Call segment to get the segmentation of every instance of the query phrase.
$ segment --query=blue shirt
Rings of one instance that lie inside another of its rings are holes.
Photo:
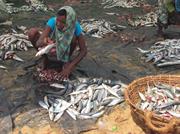
[[[175,7],[177,12],[179,13],[180,11],[180,0],[175,0]]]
[[[49,19],[47,23],[47,26],[49,26],[53,32],[56,24],[56,17],[53,17]],[[75,29],[75,34],[74,32],[75,36],[80,36],[81,32],[82,34],[82,29],[79,22],[77,21],[76,20]]]

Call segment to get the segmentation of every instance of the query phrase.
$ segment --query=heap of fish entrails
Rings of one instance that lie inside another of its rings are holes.
[[[119,30],[121,30],[127,27],[123,26],[111,23],[112,22],[108,22],[104,20],[89,19],[87,20],[81,20],[81,25],[86,35],[87,34],[88,34],[92,36],[92,37],[101,38],[106,34],[109,33],[114,33]]]
[[[0,57],[2,60],[11,59],[11,58],[19,61],[23,61],[23,60],[15,55],[15,50],[23,51],[27,51],[29,49],[27,48],[33,47],[33,46],[29,40],[28,39],[27,35],[23,34],[24,33],[17,34],[19,33],[6,33],[8,34],[4,34],[0,36]]]
[[[173,86],[163,83],[156,83],[158,84],[154,84],[154,86],[150,86],[147,84],[148,85],[147,90],[144,94],[140,92],[139,91],[139,95],[141,99],[140,103],[137,104],[139,108],[143,109],[141,110],[146,110],[153,111],[157,114],[165,118],[169,119],[174,116],[175,117],[180,118],[180,87]]]
[[[129,19],[128,21],[129,25],[136,27],[139,26],[156,26],[157,20],[157,13],[155,12],[151,12],[149,13],[148,13],[142,16],[138,16],[133,19],[134,20]]]
[[[100,4],[104,5],[104,8],[121,7],[126,8],[140,7],[140,4],[142,4],[143,0],[102,0],[102,3]]]
[[[27,0],[25,1],[29,4],[28,5],[24,5],[20,7],[14,7],[14,3],[6,3],[6,6],[7,12],[11,14],[11,13],[15,13],[23,11],[48,11],[48,7],[42,2],[44,1],[34,0]]]
[[[166,39],[168,40],[160,41],[156,43],[148,50],[143,50],[140,48],[137,49],[146,57],[146,62],[153,61],[154,64],[159,67],[174,65],[180,64],[180,39]]]
[[[61,81],[61,77],[60,73],[53,69],[48,69],[44,70],[38,70],[38,73],[36,79],[37,77],[39,81],[44,82],[52,82],[53,81],[54,82]]]
[[[70,98],[70,100],[69,101],[61,99],[57,97],[45,96],[43,101],[39,101],[39,105],[48,110],[49,114],[50,120],[56,121],[60,119],[64,112],[67,112],[71,118],[75,120],[80,119],[88,119],[97,118],[103,115],[105,111],[105,107],[108,107],[116,105],[124,101],[124,89],[127,86],[120,81],[103,80],[102,78],[96,79],[98,78],[89,79],[85,78],[81,78],[81,80],[75,82],[67,81],[66,80],[66,84],[54,83],[50,84],[51,87],[55,87],[59,89],[60,90],[62,90],[66,88],[66,90],[71,90],[73,87],[73,91],[69,94]]]

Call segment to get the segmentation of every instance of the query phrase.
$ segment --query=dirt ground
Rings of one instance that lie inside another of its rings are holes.
[[[80,1],[82,0],[75,1],[67,0],[69,1],[57,0],[47,0],[48,6],[57,9],[63,5],[71,5],[76,10],[79,20],[93,18],[100,19],[104,19],[118,24],[127,26],[126,30],[119,31],[115,34],[109,34],[104,37],[106,38],[98,39],[85,35],[88,51],[87,55],[74,70],[73,75],[87,77],[103,77],[104,79],[121,80],[127,84],[138,78],[149,75],[166,74],[180,74],[180,66],[176,66],[163,68],[157,68],[150,63],[146,63],[141,59],[141,55],[137,50],[137,46],[143,49],[147,49],[159,39],[156,34],[156,27],[140,27],[136,28],[129,26],[123,16],[132,15],[137,16],[148,11],[139,8],[127,9],[121,8],[103,9],[103,8],[99,0],[89,1]],[[32,48],[27,52],[17,52],[18,55],[26,61],[22,63],[10,60],[6,61],[0,61],[0,64],[7,66],[8,70],[0,70],[0,89],[3,89],[2,98],[0,95],[0,106],[7,107],[6,111],[10,111],[8,116],[5,111],[0,118],[0,126],[1,126],[5,117],[8,117],[9,124],[7,128],[11,127],[13,130],[13,134],[80,134],[78,133],[87,134],[143,134],[145,133],[133,119],[130,112],[130,108],[126,105],[119,105],[114,108],[111,108],[109,112],[96,121],[92,120],[74,121],[65,114],[59,122],[54,123],[49,120],[48,113],[37,105],[39,98],[35,91],[37,85],[39,84],[32,74],[36,71],[35,67],[30,68],[27,70],[22,69],[36,60],[35,55],[36,51]],[[43,28],[50,17],[55,15],[55,11],[53,12],[40,12],[36,13],[30,12],[25,12],[14,14],[11,17],[13,23],[13,27],[4,27],[0,28],[0,33],[2,34],[15,27],[18,25],[26,26],[28,29],[32,27],[38,27]],[[179,27],[175,26],[170,26],[165,32],[167,38],[179,38],[180,32]],[[121,14],[118,16],[107,16],[106,12],[115,12]],[[127,41],[122,41],[120,35],[127,36]],[[155,0],[151,1],[149,0],[154,7]],[[137,39],[134,43],[132,38]]]

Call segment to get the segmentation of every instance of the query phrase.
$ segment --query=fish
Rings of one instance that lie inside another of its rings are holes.
[[[52,87],[63,89],[65,88],[65,86],[61,84],[57,83],[53,83],[49,85]]]
[[[173,102],[169,102],[161,105],[162,106],[158,106],[155,108],[159,109],[163,109],[170,106],[175,105],[180,105],[180,101],[171,101]]]
[[[0,26],[12,26],[12,21],[6,21],[1,23],[0,22]]]
[[[38,102],[40,106],[48,110],[48,106],[42,101],[40,101]]]
[[[70,91],[67,96],[69,99],[59,96],[63,99],[58,98],[58,94],[53,94],[49,95],[50,91],[44,92],[47,94],[45,95],[43,104],[45,104],[48,111],[50,120],[57,121],[61,118],[62,115],[65,111],[73,120],[82,119],[88,119],[97,118],[101,116],[105,113],[105,107],[113,106],[118,104],[124,101],[124,96],[122,93],[118,94],[117,93],[122,90],[121,89],[125,87],[123,83],[119,81],[105,80],[102,78],[92,78],[84,79],[82,78],[81,80],[77,79],[77,81],[73,80],[74,81],[67,81],[62,83],[61,88],[63,87],[67,88],[70,87],[66,85],[70,85],[73,90]],[[52,83],[48,83],[49,87]],[[48,104],[49,106],[46,105]]]
[[[149,50],[144,50],[140,48],[136,48],[143,54],[146,54],[150,52]]]
[[[49,105],[47,96],[44,96],[44,102],[47,106],[49,109]]]
[[[168,111],[168,113],[178,118],[180,118],[180,113],[177,113],[173,111]]]
[[[77,117],[80,119],[91,119],[93,117],[86,115],[78,115]]]
[[[138,93],[140,97],[143,101],[146,101],[146,99],[144,95],[140,92],[138,92]]]
[[[81,84],[76,87],[76,91],[78,91],[82,89],[87,87],[88,86],[85,82],[85,84]]]
[[[113,95],[117,97],[118,98],[120,98],[117,93],[112,90],[111,89],[111,88],[104,84],[101,85],[109,92]]]
[[[59,120],[62,116],[64,112],[65,111],[62,111],[58,113],[54,118],[54,121],[52,117],[49,118],[55,122]],[[51,114],[51,116],[52,116],[52,115]]]
[[[112,102],[111,102],[106,106],[113,106],[118,104],[124,101],[124,99],[123,98],[119,99],[120,98],[112,100]]]
[[[38,56],[42,56],[44,54],[50,53],[49,52],[52,48],[56,46],[55,44],[50,44],[46,46],[37,52],[35,56],[37,57]]]
[[[6,69],[8,68],[2,65],[0,65],[0,68],[2,69]]]
[[[92,114],[92,118],[97,118],[101,116],[106,112],[104,110],[100,112],[93,115]]]
[[[49,113],[49,117],[51,121],[52,121],[54,117],[54,113],[53,110],[54,112],[53,108],[54,110],[53,106],[51,106],[48,111]]]
[[[14,54],[13,57],[13,59],[17,61],[24,62],[24,60],[19,57],[18,56]]]
[[[73,109],[69,108],[65,111],[75,120],[78,118],[76,118],[77,116],[78,114],[79,116],[79,112],[78,112]]]

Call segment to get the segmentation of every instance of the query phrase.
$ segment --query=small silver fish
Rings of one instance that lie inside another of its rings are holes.
[[[55,116],[53,121],[55,122],[59,120],[62,116],[64,112],[63,110],[62,112],[60,112]]]
[[[54,117],[54,113],[51,111],[55,111],[53,110],[53,106],[50,107],[48,113],[49,111],[49,117],[51,121],[52,121]]]
[[[59,88],[61,89],[64,89],[66,87],[62,84],[57,83],[53,83],[49,85],[52,87]]]
[[[173,111],[169,111],[167,112],[174,116],[178,118],[180,118],[180,113],[177,113]]]
[[[48,106],[42,101],[40,101],[38,102],[40,106],[48,110]]]
[[[17,61],[23,62],[25,61],[16,55],[13,55],[13,59]]]
[[[144,96],[145,95],[140,92],[138,92],[139,96],[140,96],[141,100],[146,101],[146,97]]]
[[[44,54],[47,54],[54,46],[55,48],[55,44],[50,44],[48,45],[37,52],[35,56],[40,56]]]
[[[0,68],[3,69],[7,69],[5,66],[1,65],[0,64]]]

